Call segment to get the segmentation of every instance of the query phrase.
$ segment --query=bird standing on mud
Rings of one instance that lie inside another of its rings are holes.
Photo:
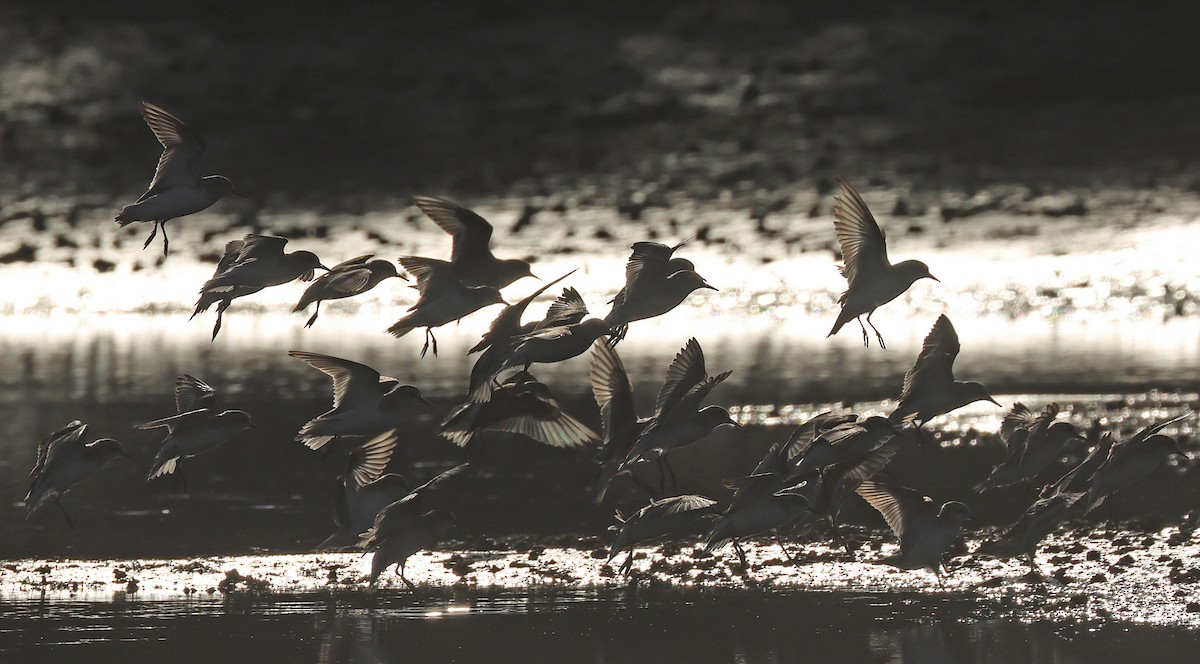
[[[199,134],[176,117],[154,104],[142,102],[142,117],[164,149],[149,188],[137,201],[122,208],[114,220],[122,227],[137,222],[153,222],[154,226],[142,249],[147,248],[161,226],[163,235],[164,257],[168,254],[168,240],[165,222],[205,210],[227,195],[242,196],[227,177],[218,175],[200,176],[198,169],[198,161],[205,148],[205,143]]]
[[[841,271],[848,283],[848,289],[838,298],[841,309],[833,327],[827,336],[833,336],[850,320],[857,319],[862,329],[864,345],[869,346],[869,337],[860,317],[865,313],[867,323],[872,329],[881,348],[886,348],[882,335],[870,321],[874,310],[903,294],[915,281],[924,278],[940,281],[931,275],[927,266],[920,261],[910,260],[893,265],[888,260],[885,236],[864,202],[855,189],[843,179],[837,178],[842,193],[836,197],[833,209],[835,233],[839,242],[843,261]]]

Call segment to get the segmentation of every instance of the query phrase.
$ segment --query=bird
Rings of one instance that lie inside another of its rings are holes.
[[[460,525],[451,512],[439,509],[427,511],[423,509],[427,494],[449,479],[463,472],[470,464],[464,463],[447,470],[409,492],[400,499],[386,506],[379,512],[370,528],[360,534],[359,547],[373,553],[369,586],[375,587],[379,577],[389,565],[395,564],[397,574],[410,590],[415,590],[415,585],[404,576],[404,569],[407,559],[415,553],[436,544],[449,528]]]
[[[169,242],[165,225],[169,220],[203,211],[227,195],[243,196],[228,178],[219,175],[199,176],[199,159],[205,149],[205,143],[199,133],[159,106],[142,101],[141,116],[164,148],[148,190],[132,204],[124,206],[114,219],[122,227],[137,222],[153,222],[154,226],[143,247],[147,248],[161,226],[163,237],[164,257],[168,254]]]
[[[249,415],[242,410],[227,410],[218,414],[211,406],[212,401],[204,401],[204,405],[190,400],[192,394],[203,394],[205,399],[215,398],[215,390],[198,388],[196,378],[187,375],[176,378],[176,409],[200,406],[172,416],[135,425],[135,429],[146,430],[158,428],[168,428],[168,435],[162,442],[147,479],[149,481],[161,476],[178,472],[179,481],[186,487],[186,481],[179,467],[181,461],[212,450],[228,442],[239,433],[254,426]]]
[[[508,369],[522,367],[527,371],[532,364],[547,364],[561,362],[578,356],[588,351],[596,340],[609,334],[612,330],[605,321],[597,318],[589,318],[573,324],[549,327],[516,337],[517,344],[500,365],[499,374]]]
[[[358,536],[372,525],[379,511],[406,495],[412,487],[404,476],[393,473],[383,474],[399,439],[398,430],[389,430],[381,433],[354,449],[348,456],[345,471],[337,480],[333,495],[335,522],[339,529],[317,546],[318,550],[356,546],[360,540]]]
[[[1071,442],[1083,440],[1073,425],[1067,422],[1054,422],[1060,411],[1058,404],[1048,404],[1039,415],[1035,415],[1024,404],[1016,403],[1002,421],[1001,438],[1007,443],[1008,455],[1005,460],[994,468],[990,475],[976,486],[975,490],[980,493],[1021,483],[1029,483],[1062,457],[1065,449]]]
[[[332,409],[306,423],[298,432],[297,439],[311,449],[318,450],[337,438],[374,436],[389,430],[403,427],[416,406],[433,407],[417,387],[400,383],[397,379],[381,375],[375,369],[360,363],[337,357],[307,351],[291,350],[287,355],[300,359],[328,376],[333,381],[334,397]]]
[[[84,440],[88,426],[77,419],[42,439],[38,444],[35,464],[30,473],[31,482],[24,499],[27,520],[46,503],[52,500],[63,514],[71,528],[75,527],[71,518],[61,503],[61,497],[76,484],[90,476],[110,461],[117,459],[133,459],[124,450],[120,442],[110,438],[101,438],[85,445]]]
[[[699,289],[717,290],[695,271],[693,263],[687,259],[671,257],[684,243],[668,246],[660,243],[647,241],[632,244],[632,253],[626,264],[626,284],[611,301],[612,307],[604,321],[615,330],[612,343],[617,343],[624,338],[629,323],[662,315],[677,307],[693,292]]]
[[[554,447],[574,448],[599,440],[597,434],[584,424],[563,411],[547,387],[527,372],[520,372],[511,377],[503,384],[495,388],[488,402],[468,402],[459,406],[447,416],[438,429],[440,435],[461,447],[466,447],[480,433],[486,431],[506,432],[524,435],[538,442]]]
[[[528,261],[516,259],[502,260],[495,257],[490,250],[490,242],[493,231],[492,225],[473,211],[441,198],[426,196],[415,196],[413,202],[422,212],[453,238],[451,262],[453,277],[467,287],[478,287],[483,286],[501,289],[524,277],[538,278],[532,273]]]
[[[589,362],[590,378],[595,400],[600,410],[603,436],[601,446],[596,457],[601,466],[600,474],[597,480],[594,501],[597,505],[602,502],[613,479],[635,443],[652,418],[639,418],[634,405],[632,387],[622,361],[614,347],[601,338],[593,344]],[[653,492],[647,487],[643,487],[649,493]]]
[[[864,345],[869,346],[869,337],[860,317],[865,313],[867,322],[875,333],[879,346],[885,349],[886,345],[881,334],[871,321],[871,316],[876,309],[900,296],[917,280],[927,278],[940,281],[930,273],[928,266],[920,261],[908,260],[892,265],[888,259],[885,236],[863,200],[854,188],[845,180],[837,178],[842,194],[835,196],[833,209],[835,233],[840,246],[843,264],[840,269],[849,284],[838,300],[841,307],[838,316],[828,336],[834,336],[850,320],[857,319],[862,329]]]
[[[943,564],[943,558],[958,537],[963,524],[971,518],[971,513],[966,504],[958,501],[948,501],[939,507],[928,497],[912,489],[872,479],[861,483],[855,491],[885,518],[886,523],[900,541],[899,554],[873,561],[907,570],[928,569],[940,577]]]
[[[1186,413],[1173,419],[1148,426],[1129,439],[1108,443],[1109,449],[1102,463],[1088,479],[1085,501],[1085,513],[1093,511],[1102,504],[1112,495],[1144,479],[1166,464],[1170,456],[1175,455],[1187,460],[1187,455],[1176,440],[1158,432],[1193,415]]]
[[[522,324],[521,319],[529,305],[541,294],[576,271],[572,271],[544,285],[519,301],[508,305],[500,312],[477,344],[468,350],[468,354],[481,353],[471,371],[468,387],[469,398],[473,401],[485,401],[490,398],[492,378],[500,371],[506,357],[519,342],[516,338],[545,327],[554,327],[576,323],[587,313],[587,307],[574,289],[564,289],[563,295],[556,299],[543,319]]]
[[[813,437],[795,452],[795,461],[787,478],[789,482],[798,482],[833,465],[859,459],[895,436],[904,436],[894,423],[881,416],[872,416],[863,420],[849,419],[815,432]]]
[[[297,314],[316,302],[316,310],[305,324],[305,328],[311,328],[318,318],[321,303],[326,300],[341,299],[355,296],[370,291],[387,278],[399,278],[407,281],[409,277],[397,271],[395,264],[386,260],[372,260],[375,254],[366,254],[348,260],[336,265],[325,274],[315,280],[305,291],[292,312]]]
[[[1069,516],[1080,511],[1085,504],[1086,492],[1073,490],[1073,485],[1080,473],[1094,471],[1097,465],[1093,461],[1094,457],[1089,456],[1053,484],[1044,488],[1039,497],[1018,519],[996,538],[983,543],[971,553],[976,556],[1004,559],[1022,556],[1029,566],[1031,575],[1039,579],[1044,577],[1035,561],[1036,551],[1041,541],[1055,530]],[[1101,444],[1094,451],[1098,455],[1104,454],[1099,450],[1107,450],[1102,436]]]
[[[921,427],[932,418],[947,413],[976,401],[988,401],[996,405],[1000,405],[989,393],[986,387],[977,382],[955,381],[953,373],[953,364],[960,350],[959,338],[949,318],[941,314],[924,340],[922,348],[913,365],[906,373],[897,407],[888,417],[893,422],[911,424]]]
[[[659,392],[654,415],[634,444],[626,458],[616,472],[628,471],[635,462],[658,460],[660,472],[660,488],[665,485],[667,477],[674,483],[674,473],[667,461],[667,453],[671,450],[692,444],[708,436],[718,427],[728,425],[740,427],[723,406],[699,406],[713,389],[731,375],[731,371],[708,377],[702,348],[695,338],[691,338],[676,356],[667,372],[667,378]]]
[[[397,338],[402,337],[418,327],[426,327],[426,338],[421,353],[422,359],[431,347],[436,357],[438,345],[431,329],[460,319],[486,306],[494,304],[506,304],[497,288],[490,286],[467,287],[458,280],[451,263],[435,259],[408,256],[399,258],[402,267],[417,279],[416,289],[421,293],[418,301],[408,310],[409,314],[386,329],[388,333]]]
[[[775,493],[776,497],[796,494],[805,497],[808,513],[807,525],[824,522],[833,540],[852,556],[853,550],[839,532],[839,517],[847,496],[865,481],[873,478],[881,472],[899,450],[902,435],[876,434],[872,432],[870,418],[864,422],[863,433],[851,435],[835,454],[825,456],[831,462],[804,468],[804,462],[810,452],[820,457],[821,448],[812,448],[827,436],[833,437],[850,422],[835,423],[838,419],[830,418],[831,427],[807,437],[814,442],[799,452],[791,470],[783,482],[788,487]],[[860,444],[864,440],[870,444]]]
[[[700,495],[681,495],[653,501],[626,519],[619,510],[614,514],[620,525],[609,526],[617,534],[610,548],[606,564],[610,563],[622,550],[629,553],[619,571],[627,577],[632,572],[633,549],[640,544],[675,535],[684,535],[699,524],[700,520],[715,513],[716,501]]]
[[[214,341],[221,328],[224,313],[235,299],[256,293],[266,288],[283,284],[295,280],[307,282],[312,280],[317,269],[329,270],[314,253],[307,251],[283,252],[288,240],[282,237],[261,235],[250,233],[242,239],[230,241],[226,246],[212,278],[203,285],[191,318],[207,311],[213,304],[217,304],[217,317],[212,334]]]

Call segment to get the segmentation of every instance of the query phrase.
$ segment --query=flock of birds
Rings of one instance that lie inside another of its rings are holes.
[[[608,561],[628,551],[621,570],[631,573],[635,546],[668,537],[703,532],[708,551],[730,541],[744,570],[748,567],[741,540],[773,532],[786,553],[783,535],[819,526],[844,547],[837,525],[841,511],[854,494],[876,508],[899,540],[899,553],[874,562],[938,573],[971,512],[963,502],[935,503],[885,472],[890,460],[904,445],[922,446],[924,425],[935,417],[983,399],[999,406],[982,384],[955,380],[952,367],[961,345],[949,317],[938,317],[904,380],[896,409],[888,416],[822,413],[771,446],[750,474],[725,481],[732,497],[719,500],[697,495],[676,495],[669,453],[707,438],[717,427],[740,426],[725,407],[703,404],[731,372],[711,373],[699,342],[690,338],[669,365],[652,414],[643,417],[635,410],[632,387],[616,348],[632,323],[668,313],[698,289],[714,289],[674,247],[648,241],[633,244],[623,283],[604,318],[593,318],[578,291],[565,287],[540,320],[524,322],[530,303],[571,274],[567,273],[509,305],[500,290],[532,274],[527,261],[496,259],[491,250],[492,225],[474,212],[439,198],[418,196],[414,204],[454,239],[450,260],[405,256],[398,262],[416,281],[418,300],[387,332],[397,337],[425,328],[423,355],[438,348],[433,330],[495,303],[505,305],[470,354],[480,354],[468,379],[466,401],[446,415],[437,432],[458,446],[468,446],[485,432],[506,432],[559,448],[582,448],[598,442],[595,502],[602,503],[615,479],[626,476],[651,500],[628,519],[620,515]],[[435,545],[458,521],[449,511],[429,508],[430,495],[465,473],[469,464],[458,465],[415,487],[401,475],[386,472],[397,443],[416,410],[431,407],[418,389],[351,360],[296,349],[288,353],[331,378],[333,408],[304,424],[296,440],[325,455],[335,441],[349,441],[334,503],[338,530],[317,548],[373,551],[371,586],[390,565],[411,589],[403,568],[410,555]],[[1055,478],[1066,446],[1083,439],[1053,403],[1038,413],[1016,403],[1003,419],[1001,435],[1008,448],[1007,459],[975,488],[980,493],[1020,483],[1041,488],[1038,498],[1015,524],[973,553],[1000,558],[1025,557],[1035,575],[1037,545],[1066,518],[1094,510],[1115,493],[1146,478],[1176,455],[1188,458],[1175,440],[1159,432],[1191,415],[1154,424],[1124,441],[1104,432],[1081,462]],[[285,252],[286,238],[252,234],[228,244],[213,277],[202,286],[193,317],[217,305],[214,339],[233,300],[293,280],[310,282],[294,311],[317,305],[305,327],[316,323],[321,302],[366,293],[387,278],[409,278],[388,261],[361,255],[327,269],[311,251]],[[870,346],[869,325],[880,348],[886,344],[870,315],[924,277],[934,279],[925,263],[888,261],[884,235],[858,192],[841,179],[832,214],[848,284],[830,337],[853,319],[860,323],[864,345]],[[167,253],[167,221],[204,210],[237,189],[224,176],[200,176],[197,164],[205,143],[195,131],[163,109],[145,102],[141,114],[165,149],[147,193],[116,215],[118,224],[154,223],[146,248],[161,228]],[[173,475],[184,485],[183,464],[255,426],[241,410],[217,411],[215,390],[195,376],[182,375],[174,385],[175,414],[136,426],[166,431],[147,480]],[[129,456],[115,439],[87,441],[87,425],[75,420],[41,440],[25,501],[28,517],[52,501],[71,522],[60,501],[63,494],[111,460]],[[530,374],[531,365],[561,362],[590,352],[590,380],[603,425],[600,434],[561,408],[549,387]]]

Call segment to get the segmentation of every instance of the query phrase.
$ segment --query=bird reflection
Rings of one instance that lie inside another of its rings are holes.
[[[320,639],[320,645],[317,652],[316,664],[383,664],[398,661],[385,653],[378,638],[376,617],[368,615],[357,615],[337,614],[332,616],[320,615],[315,618],[314,630]]]

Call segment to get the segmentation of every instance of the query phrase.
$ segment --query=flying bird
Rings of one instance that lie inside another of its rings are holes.
[[[1040,414],[1035,414],[1021,403],[1016,403],[1002,421],[1001,436],[1009,450],[1006,459],[994,468],[990,475],[974,488],[980,494],[990,490],[1033,481],[1062,457],[1066,448],[1071,442],[1083,440],[1073,425],[1067,422],[1055,422],[1060,410],[1057,404],[1048,404]]]
[[[716,428],[727,425],[739,427],[726,408],[718,406],[699,406],[714,388],[731,375],[731,370],[711,377],[707,373],[703,352],[697,340],[692,337],[676,356],[667,372],[667,378],[658,395],[655,414],[642,432],[617,472],[628,470],[636,462],[657,460],[660,471],[660,484],[665,485],[668,475],[674,484],[675,475],[666,459],[668,451],[695,443],[711,434]]]
[[[621,551],[629,552],[619,571],[627,577],[632,570],[633,550],[638,545],[672,536],[685,535],[696,529],[703,519],[715,513],[716,502],[701,495],[683,495],[652,501],[627,519],[618,510],[615,515],[620,525],[611,526],[617,533],[609,552],[606,564],[611,562]]]
[[[348,456],[345,471],[337,480],[333,494],[334,516],[338,530],[317,546],[318,550],[356,546],[359,541],[359,535],[371,526],[379,512],[388,505],[404,497],[412,487],[403,476],[391,473],[383,474],[396,446],[399,434],[396,430],[383,432],[354,449]]]
[[[504,260],[498,259],[491,253],[490,244],[493,228],[491,224],[473,211],[441,198],[417,195],[413,200],[415,205],[441,228],[453,237],[451,264],[451,275],[466,287],[487,287],[501,289],[521,278],[534,276],[527,261],[515,259]]]
[[[409,310],[408,315],[394,323],[386,332],[399,339],[420,326],[426,329],[425,343],[421,352],[422,358],[432,346],[433,354],[437,356],[437,342],[431,329],[460,319],[486,306],[505,303],[497,288],[490,286],[468,287],[459,280],[451,263],[422,257],[402,257],[398,260],[404,268],[418,280],[415,287],[421,295],[418,300]]]
[[[883,516],[889,527],[900,541],[900,553],[875,561],[908,570],[929,569],[940,577],[943,557],[956,540],[963,525],[971,516],[969,508],[962,502],[950,501],[938,506],[928,497],[908,488],[873,480],[866,480],[856,489],[857,493]]]
[[[833,327],[827,336],[833,336],[850,320],[857,319],[862,329],[864,345],[869,346],[869,337],[861,318],[864,313],[881,348],[886,348],[883,337],[871,321],[871,316],[876,309],[902,295],[917,279],[928,278],[939,281],[930,274],[928,266],[919,261],[909,260],[894,265],[888,260],[885,236],[863,200],[852,186],[843,179],[837,178],[842,193],[835,197],[833,209],[835,231],[841,250],[844,265],[840,268],[849,285],[839,298],[841,309]]]
[[[318,450],[333,440],[343,437],[368,437],[403,427],[416,406],[432,407],[417,387],[400,383],[397,379],[381,375],[375,369],[360,363],[328,355],[304,351],[292,350],[287,355],[300,359],[328,376],[333,382],[334,397],[332,409],[306,423],[299,431],[297,439],[311,449]]]
[[[943,314],[937,320],[925,339],[921,350],[913,365],[905,374],[901,395],[896,409],[888,417],[893,422],[922,426],[932,418],[952,411],[974,402],[983,400],[999,405],[984,386],[977,382],[956,381],[953,374],[953,364],[960,350],[959,338],[949,319]]]
[[[632,387],[622,361],[614,348],[599,338],[593,345],[589,364],[591,381],[594,397],[600,410],[603,436],[601,446],[596,457],[602,467],[596,484],[595,503],[602,502],[610,484],[636,442],[649,423],[651,418],[639,418],[634,405]],[[654,493],[646,487],[647,493]]]
[[[136,425],[136,429],[144,430],[166,428],[169,435],[162,441],[147,480],[175,473],[186,489],[186,480],[179,466],[183,460],[208,452],[221,446],[243,431],[254,427],[249,414],[239,410],[229,410],[218,413],[211,407],[215,392],[203,382],[187,375],[176,378],[176,409],[195,407],[172,416]],[[193,395],[202,395],[197,400]]]
[[[595,432],[578,420],[563,411],[549,389],[526,372],[519,372],[494,389],[488,402],[468,402],[460,406],[444,419],[438,431],[440,435],[461,447],[466,447],[479,434],[485,431],[507,432],[524,435],[538,442],[554,447],[579,447],[599,439]]]
[[[614,331],[611,343],[616,344],[624,338],[629,323],[663,315],[678,306],[693,292],[699,289],[719,290],[712,286],[696,271],[692,262],[683,258],[674,258],[673,253],[684,244],[669,246],[655,242],[638,242],[631,246],[632,253],[626,265],[626,284],[611,301],[612,307],[604,320]]]
[[[227,195],[242,196],[227,177],[218,175],[200,176],[198,161],[206,146],[199,133],[165,110],[151,103],[143,102],[141,110],[143,118],[163,148],[154,176],[147,191],[134,203],[123,207],[114,220],[122,227],[137,222],[153,222],[154,226],[144,245],[144,249],[152,242],[160,226],[163,234],[164,257],[168,252],[168,240],[165,222],[205,210]]]
[[[400,499],[384,507],[377,515],[371,527],[360,535],[359,546],[369,552],[373,552],[370,580],[370,585],[374,587],[383,571],[390,565],[395,564],[397,574],[410,590],[415,590],[415,585],[404,576],[405,563],[410,556],[437,543],[449,528],[459,525],[453,514],[445,510],[424,510],[427,495],[447,480],[459,474],[467,468],[469,464],[464,463],[445,471],[427,482],[417,487]]]
[[[199,297],[191,318],[207,311],[213,304],[217,304],[217,317],[212,334],[214,341],[221,328],[224,313],[235,299],[256,293],[264,289],[296,280],[307,282],[312,280],[316,269],[328,270],[314,253],[307,251],[283,252],[288,240],[282,237],[248,234],[241,240],[233,240],[227,244],[213,276],[202,286]]]
[[[35,465],[30,473],[31,483],[24,499],[27,520],[46,503],[52,500],[73,528],[73,521],[60,502],[62,495],[69,491],[74,485],[90,476],[111,460],[122,458],[131,459],[118,441],[108,438],[100,439],[84,444],[87,425],[75,420],[43,439],[38,445]]]
[[[399,273],[392,262],[385,260],[373,260],[373,253],[353,258],[336,265],[325,274],[315,280],[305,291],[292,312],[299,313],[315,302],[317,308],[305,324],[305,328],[312,327],[319,315],[320,306],[323,301],[353,297],[369,291],[387,278],[398,278],[408,281],[407,276]]]

